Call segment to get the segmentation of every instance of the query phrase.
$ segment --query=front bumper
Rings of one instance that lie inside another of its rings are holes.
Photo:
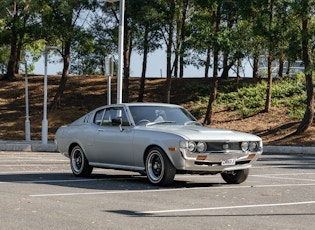
[[[187,172],[192,171],[190,172],[211,173],[217,173],[229,171],[248,169],[252,166],[262,153],[262,149],[256,152],[252,152],[246,151],[247,152],[239,151],[225,151],[214,153],[213,152],[209,153],[203,153],[193,154],[186,150],[182,150],[181,154],[185,161],[183,170]]]

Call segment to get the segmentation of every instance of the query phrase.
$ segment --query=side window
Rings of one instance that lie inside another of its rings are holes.
[[[109,126],[113,125],[111,123],[112,116],[111,115],[111,109],[106,109],[104,115],[103,119],[101,123],[102,126]]]
[[[122,119],[122,125],[125,126],[129,126],[130,124],[125,112],[122,107],[115,107],[113,108],[109,108],[105,110],[105,113],[101,123],[102,126],[118,126],[117,121],[116,123],[111,121],[114,119]]]
[[[89,123],[92,115],[92,113],[89,113],[89,114],[85,116],[84,121],[84,123]]]
[[[97,124],[98,125],[102,124],[101,123],[104,111],[104,109],[97,111],[94,118],[93,123]]]

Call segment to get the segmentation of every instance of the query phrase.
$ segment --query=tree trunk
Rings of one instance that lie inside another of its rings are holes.
[[[282,56],[279,60],[279,66],[278,75],[279,77],[283,77],[284,63]]]
[[[229,54],[228,53],[224,53],[223,56],[223,71],[221,75],[222,80],[223,79],[226,79],[227,81],[228,77],[229,67],[228,62],[228,58]]]
[[[7,72],[5,76],[5,79],[11,81],[16,79],[16,69],[18,57],[17,56],[18,52],[18,48],[17,44],[18,40],[18,35],[17,31],[14,30],[16,29],[12,29],[11,46],[10,56],[9,59],[7,67]]]
[[[259,77],[258,69],[259,67],[259,61],[258,57],[254,57],[253,62],[253,78],[255,79]]]
[[[171,66],[171,54],[172,40],[172,36],[170,33],[169,38],[169,44],[167,46],[167,75],[166,84],[165,91],[166,89],[165,95],[164,102],[169,103],[170,103],[170,99],[171,83],[171,73],[172,75]]]
[[[218,81],[218,75],[219,55],[219,47],[215,46],[214,47],[213,67],[213,76],[212,91],[209,99],[206,113],[205,118],[203,123],[208,125],[211,124],[212,120],[213,109],[213,105],[217,95]],[[220,10],[219,12],[220,7],[219,5],[216,12],[214,12],[215,24],[215,32],[218,33],[219,33],[220,29],[220,16],[219,18]]]
[[[66,85],[68,78],[70,62],[70,51],[71,41],[66,41],[65,44],[63,58],[63,65],[64,65],[60,82],[59,86],[52,102],[49,107],[50,110],[54,110],[57,109],[64,91],[66,87]]]
[[[290,73],[291,66],[291,62],[289,59],[287,62],[287,66],[286,75],[288,76]]]
[[[189,0],[183,0],[183,8],[182,12],[181,33],[181,38],[180,55],[180,60],[179,67],[180,65],[179,77],[182,78],[183,78],[184,74],[184,56],[186,48],[185,46],[186,28],[187,10],[188,10]]]
[[[228,78],[229,71],[235,63],[234,59],[233,61],[230,62],[230,64],[226,63],[224,64],[223,71],[221,77],[222,78],[227,80]]]
[[[18,41],[17,45],[17,49],[16,53],[17,51],[16,58],[17,58],[15,64],[15,74],[19,74],[19,66],[21,59],[21,52],[23,44],[23,35],[20,35]]]
[[[142,69],[142,71],[140,83],[140,87],[139,91],[138,100],[136,101],[140,102],[143,102],[144,93],[145,85],[146,72],[147,64],[148,46],[148,30],[147,28],[145,29],[144,38],[143,56]]]
[[[130,62],[132,50],[132,44],[133,36],[132,31],[130,31],[128,26],[127,25],[127,17],[125,17],[124,37],[123,57],[124,61],[123,66],[124,66],[123,73],[124,73],[122,77],[123,79],[123,101],[121,102],[129,102],[129,88],[130,68]]]
[[[211,56],[210,57],[211,53],[211,49],[210,46],[208,46],[207,51],[206,59],[205,70],[205,76],[203,77],[208,78],[209,76],[209,71]]]
[[[12,18],[11,34],[10,55],[7,66],[7,72],[5,76],[4,77],[5,80],[7,80],[11,81],[16,79],[18,60],[18,48],[19,30],[19,26],[18,28],[20,18],[19,17],[19,11],[17,7],[17,2],[13,1],[12,0],[11,6],[13,6],[13,13],[9,13]]]
[[[175,10],[175,4],[174,0],[172,0],[170,3],[170,13],[168,21],[169,31],[168,31],[167,58],[167,75],[165,91],[165,95],[164,102],[169,103],[170,103],[170,99],[171,83],[171,78],[172,72],[171,68],[172,62],[171,64],[172,51],[173,39],[174,25],[173,25]]]
[[[216,98],[218,85],[218,51],[215,51],[214,54],[214,63],[213,76],[212,87],[212,91],[209,99],[206,113],[205,118],[203,124],[210,125],[212,121],[213,108],[213,104]]]
[[[273,81],[272,76],[272,59],[271,55],[268,55],[268,83],[266,93],[266,97],[265,110],[263,111],[268,112],[269,112],[271,106],[271,102],[272,86],[272,82],[273,84],[272,79]]]
[[[307,100],[307,105],[305,113],[303,118],[299,126],[296,131],[296,134],[300,134],[305,132],[311,125],[313,121],[314,117],[314,94],[313,90],[312,73],[312,63],[309,44],[310,39],[309,30],[309,23],[308,19],[304,19],[302,23],[302,45],[303,59],[305,67],[305,78],[306,82]]]

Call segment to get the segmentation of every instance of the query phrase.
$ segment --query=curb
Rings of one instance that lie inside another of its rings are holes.
[[[0,151],[10,151],[29,152],[57,152],[57,147],[55,143],[53,142],[48,142],[48,144],[44,145],[43,145],[41,141],[14,141],[0,140]]]
[[[263,149],[263,154],[315,154],[315,147],[296,146],[264,146]]]

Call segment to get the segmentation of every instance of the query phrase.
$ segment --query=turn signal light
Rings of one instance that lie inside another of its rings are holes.
[[[257,155],[253,154],[249,154],[247,158],[250,159],[252,159]]]
[[[207,157],[207,155],[197,155],[197,158],[195,159],[200,160],[205,160]]]

